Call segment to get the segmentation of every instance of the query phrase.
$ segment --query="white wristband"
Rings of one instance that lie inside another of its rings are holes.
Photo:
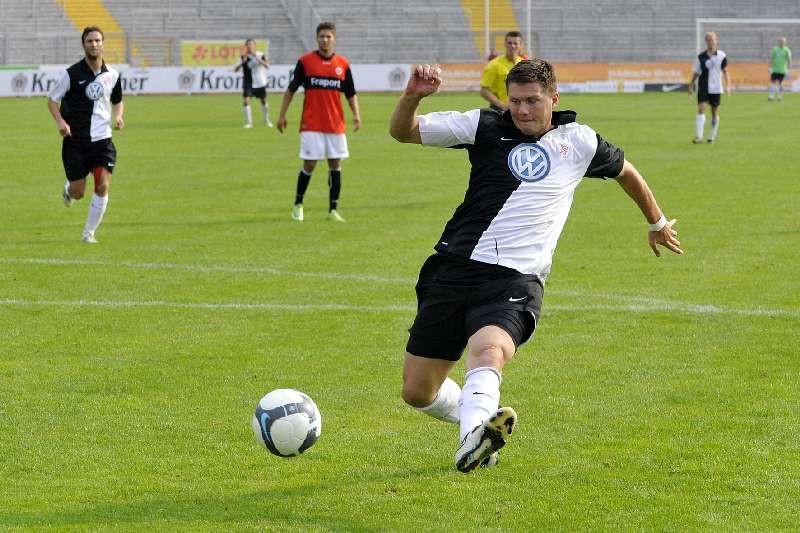
[[[649,231],[653,232],[657,232],[661,230],[667,223],[667,220],[663,212],[659,220],[655,223],[649,225]]]

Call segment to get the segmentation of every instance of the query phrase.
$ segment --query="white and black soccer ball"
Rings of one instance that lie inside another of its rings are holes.
[[[314,401],[304,393],[293,389],[276,389],[264,396],[257,404],[252,421],[252,427],[257,440],[272,454],[282,457],[290,457],[299,455],[311,447],[321,435],[321,415]]]

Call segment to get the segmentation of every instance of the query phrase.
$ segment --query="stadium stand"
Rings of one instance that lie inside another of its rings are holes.
[[[334,21],[337,25],[337,49],[355,63],[409,62],[432,61],[467,62],[480,61],[482,55],[475,46],[472,33],[460,0],[440,0],[434,3],[429,0],[406,0],[400,5],[395,2],[376,0],[316,0],[311,2],[320,19]]]
[[[25,2],[14,2],[0,0],[0,65],[27,64],[59,64],[73,62],[82,56],[82,49],[74,28],[62,9],[51,0],[32,0]]]
[[[235,2],[205,0],[0,0],[0,65],[68,63],[81,55],[80,43],[74,37],[80,26],[90,19],[99,24],[117,24],[124,41],[120,46],[126,63],[147,66],[180,64],[180,39],[243,39],[250,36],[270,39],[270,60],[276,63],[293,63],[300,54],[314,47],[314,26],[323,19],[338,23],[338,50],[356,64],[429,61],[448,62],[480,62],[485,61],[482,0],[291,0],[243,0]],[[687,61],[695,55],[695,18],[702,17],[800,18],[800,3],[788,0],[736,0],[697,3],[692,0],[674,0],[642,3],[637,0],[576,0],[565,6],[539,0],[531,0],[532,14],[530,53],[558,62],[642,62]],[[755,26],[745,28],[732,26],[720,29],[720,46],[738,61],[767,61],[764,57],[778,35],[786,35],[793,46],[800,41],[800,26]],[[490,38],[496,39],[509,29],[518,29],[525,34],[527,0],[492,0],[490,19]],[[100,6],[95,17],[86,6]]]

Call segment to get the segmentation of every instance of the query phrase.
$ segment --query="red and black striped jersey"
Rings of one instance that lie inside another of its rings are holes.
[[[300,131],[313,131],[327,133],[345,133],[344,111],[341,100],[341,92],[348,98],[356,94],[354,83],[348,60],[343,56],[335,54],[327,58],[323,57],[317,50],[301,56],[297,63],[288,88],[294,93],[302,85],[305,91]]]

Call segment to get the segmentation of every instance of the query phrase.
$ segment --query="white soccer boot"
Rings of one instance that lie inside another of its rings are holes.
[[[494,452],[482,461],[479,465],[480,468],[487,468],[492,467],[497,465],[499,461],[499,452]]]
[[[92,244],[97,244],[98,242],[95,237],[94,232],[84,232],[82,235],[81,241],[85,243]]]
[[[66,184],[64,188],[62,190],[62,197],[65,207],[70,207],[74,203],[74,199],[69,195],[68,188],[68,184]]]
[[[455,466],[461,472],[466,473],[470,472],[485,462],[485,466],[494,466],[497,462],[497,451],[502,448],[513,431],[517,418],[516,412],[511,407],[501,407],[488,419],[465,436],[455,454]]]
[[[339,214],[337,210],[333,209],[335,210],[330,210],[326,218],[326,219],[330,221],[341,222],[345,222],[345,219]]]
[[[302,204],[295,204],[292,209],[291,218],[296,221],[304,221],[304,212]]]

